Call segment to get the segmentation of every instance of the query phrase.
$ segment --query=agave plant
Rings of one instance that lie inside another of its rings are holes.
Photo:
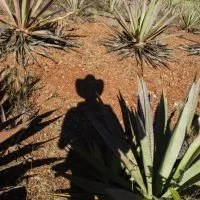
[[[103,42],[106,47],[107,47],[109,52],[118,52],[123,58],[130,57],[135,57],[138,63],[142,65],[144,61],[150,64],[155,67],[159,65],[166,65],[166,61],[169,57],[169,51],[166,45],[160,43],[156,40],[170,24],[175,17],[176,16],[169,17],[171,10],[170,8],[163,16],[159,15],[162,8],[162,1],[153,0],[148,3],[148,0],[139,0],[133,1],[129,5],[126,0],[123,0],[124,2],[129,23],[127,22],[126,18],[122,16],[118,10],[117,13],[117,20],[124,31],[115,30],[116,34],[110,39]]]
[[[187,30],[190,31],[195,28],[197,28],[200,24],[200,8],[197,2],[187,1],[183,3],[181,15],[181,27],[183,30]]]
[[[142,199],[169,199],[173,197],[180,200],[178,193],[192,186],[200,181],[200,162],[199,158],[200,154],[200,132],[187,149],[182,148],[187,134],[191,131],[192,121],[199,100],[200,86],[200,80],[193,82],[179,116],[172,129],[171,122],[172,114],[168,119],[168,110],[166,93],[163,91],[160,101],[157,107],[154,120],[153,121],[151,107],[148,93],[145,82],[142,79],[139,84],[138,95],[138,106],[135,110],[128,108],[122,96],[119,96],[119,101],[121,106],[123,119],[124,122],[123,127],[113,119],[100,99],[99,102],[102,106],[102,111],[105,121],[105,125],[99,122],[92,111],[86,110],[86,114],[107,146],[113,153],[109,160],[111,162],[111,168],[103,158],[109,156],[100,151],[97,145],[93,145],[93,148],[90,153],[76,145],[72,141],[72,145],[79,154],[90,163],[93,169],[91,173],[94,179],[86,180],[82,178],[73,176],[66,176],[81,187],[87,190],[100,195],[107,195],[116,200],[127,199],[125,200]],[[120,170],[114,157],[121,162],[121,166]]]
[[[0,55],[6,57],[8,53],[13,53],[16,61],[24,66],[28,63],[28,60],[36,61],[34,54],[38,54],[45,57],[52,59],[47,50],[47,47],[51,47],[64,50],[70,49],[78,45],[71,41],[72,36],[65,34],[65,28],[58,24],[57,21],[61,18],[55,18],[55,16],[59,11],[47,13],[46,12],[56,0],[49,0],[45,1],[39,0],[24,0],[20,1],[16,0],[13,1],[10,7],[6,1],[7,0],[1,0],[0,5],[1,9],[5,12],[5,17],[1,17],[0,20],[5,26],[1,28],[0,39]]]

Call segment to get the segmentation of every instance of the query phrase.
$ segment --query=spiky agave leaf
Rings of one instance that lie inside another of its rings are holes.
[[[167,183],[168,185],[169,183],[168,179],[171,179],[170,175],[172,174],[174,166],[183,143],[188,129],[188,124],[190,124],[190,118],[193,118],[194,114],[193,110],[195,109],[197,105],[193,103],[199,95],[200,87],[200,80],[198,80],[197,83],[194,82],[191,88],[187,99],[179,118],[177,122],[171,135],[171,136],[165,155],[161,164],[156,184],[158,185],[157,190],[157,194],[161,194],[163,192],[164,186],[165,188]],[[185,157],[182,158],[185,160],[182,160],[176,174],[175,174],[174,178],[179,179],[181,174],[180,175],[180,170],[184,170],[184,167],[186,167],[189,161],[192,157],[189,157],[196,152],[196,145],[192,145],[189,149],[191,153],[186,153]],[[199,139],[198,137],[197,139],[197,144],[198,148],[200,146]],[[200,152],[198,152],[196,156],[198,156]],[[193,114],[193,116],[191,116],[191,111]],[[190,149],[192,148],[193,150]]]
[[[138,130],[142,154],[142,159],[145,172],[146,180],[148,191],[148,196],[152,197],[152,174],[154,155],[154,144],[153,125],[150,104],[147,90],[146,85],[143,80],[142,80],[139,85],[139,90],[138,88],[139,94],[138,93],[139,103],[141,107],[141,115],[136,113],[136,117]]]
[[[54,17],[59,11],[50,12],[52,13],[45,15],[44,14],[50,7],[55,1],[55,0],[42,1],[43,0],[31,0],[13,1],[14,11],[8,5],[5,0],[1,0],[0,3],[1,8],[4,10],[5,14],[9,17],[9,21],[5,21],[4,19],[0,19],[1,22],[7,25],[2,32],[2,37],[0,37],[2,41],[1,46],[1,50],[0,55],[6,58],[8,53],[13,53],[16,61],[24,66],[28,63],[28,60],[32,60],[37,62],[34,56],[34,52],[35,53],[53,60],[47,52],[46,47],[51,47],[60,49],[64,50],[71,49],[79,45],[72,41],[72,36],[65,34],[66,30],[60,25],[56,22],[56,18]]]
[[[126,0],[124,2],[129,23],[126,20],[118,10],[117,13],[117,19],[119,23],[123,30],[122,32],[117,30],[115,35],[111,39],[103,41],[104,45],[108,48],[108,51],[115,51],[122,55],[122,58],[131,57],[135,57],[138,63],[142,65],[145,62],[150,64],[155,67],[159,65],[163,65],[166,66],[166,62],[169,58],[169,51],[166,46],[156,41],[157,39],[170,24],[175,17],[176,16],[169,17],[171,10],[167,12],[161,17],[159,17],[160,12],[162,7],[162,1],[152,0],[149,4],[147,0],[140,0],[134,1],[129,5]]]

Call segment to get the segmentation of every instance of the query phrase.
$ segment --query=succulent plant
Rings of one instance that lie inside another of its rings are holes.
[[[167,199],[171,198],[180,199],[178,193],[185,189],[187,189],[200,181],[200,162],[199,158],[200,154],[200,132],[187,149],[182,148],[186,136],[190,131],[192,125],[192,121],[196,110],[199,99],[200,87],[200,80],[193,82],[179,116],[172,129],[171,120],[172,115],[168,116],[168,110],[166,92],[163,90],[161,98],[156,110],[154,120],[152,117],[152,112],[147,88],[145,82],[141,79],[138,89],[138,106],[136,110],[129,109],[120,93],[119,100],[121,107],[123,119],[123,127],[118,123],[114,119],[109,113],[100,98],[99,101],[102,107],[102,115],[104,116],[105,124],[102,124],[95,116],[91,110],[85,110],[86,114],[98,133],[102,138],[109,149],[113,152],[112,156],[108,159],[112,165],[108,165],[104,158],[109,156],[102,153],[94,140],[93,149],[89,152],[80,148],[78,145],[74,144],[72,139],[71,145],[91,166],[92,174],[96,174],[89,180],[82,178],[73,176],[67,176],[72,181],[84,189],[99,195],[107,195],[114,199],[119,200],[124,199],[128,200],[139,199]],[[121,161],[121,169],[117,164],[116,160]]]
[[[13,53],[14,57],[16,61],[24,66],[26,66],[29,60],[35,61],[39,64],[35,58],[34,54],[38,54],[48,58],[53,59],[47,51],[47,47],[51,47],[68,51],[66,50],[79,46],[72,41],[72,35],[65,34],[65,28],[57,23],[60,17],[55,17],[59,10],[47,13],[47,11],[56,0],[48,0],[44,2],[43,0],[21,0],[23,1],[14,0],[10,6],[6,0],[1,0],[0,5],[1,9],[5,12],[5,18],[1,17],[0,20],[5,26],[1,28],[0,39],[0,53],[1,57],[6,57],[8,53]]]
[[[129,4],[126,0],[123,0],[126,10],[127,18],[123,16],[120,12],[116,10],[117,15],[117,19],[122,30],[114,29],[115,33],[110,39],[106,39],[103,43],[108,49],[109,52],[117,52],[124,58],[131,57],[135,57],[138,63],[141,65],[145,62],[150,64],[155,67],[161,65],[167,66],[166,62],[169,58],[169,50],[166,45],[160,43],[158,38],[163,32],[170,24],[175,17],[176,16],[170,16],[171,12],[171,8],[161,16],[160,15],[162,7],[162,1],[153,0],[149,2],[146,0],[139,0],[133,1]]]

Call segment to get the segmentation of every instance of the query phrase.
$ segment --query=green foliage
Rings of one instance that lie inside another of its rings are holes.
[[[200,80],[193,82],[188,95],[173,129],[170,128],[171,116],[168,119],[168,113],[167,98],[164,90],[157,108],[154,119],[152,118],[150,102],[145,82],[141,79],[138,89],[138,106],[136,110],[129,109],[120,93],[119,99],[124,123],[122,128],[120,124],[111,116],[101,100],[99,98],[99,103],[102,107],[102,115],[104,116],[105,124],[99,122],[91,111],[86,110],[86,114],[93,125],[109,149],[113,154],[106,154],[107,161],[104,159],[105,155],[94,141],[91,146],[91,152],[87,152],[86,150],[81,148],[72,141],[71,145],[92,167],[93,171],[89,174],[94,174],[93,179],[87,180],[72,176],[68,176],[69,179],[83,188],[94,193],[107,195],[117,200],[124,199],[128,200],[139,199],[158,199],[163,198],[168,199],[170,198],[179,199],[178,193],[194,184],[199,182],[200,164],[199,155],[200,157],[200,135],[198,135],[187,149],[182,149],[183,144],[186,136],[189,132],[199,99],[200,85]],[[121,167],[118,165],[116,160],[120,161]],[[108,164],[110,162],[114,164]]]
[[[0,6],[4,12],[7,19],[1,17],[0,20],[5,26],[2,28],[0,36],[1,42],[0,48],[1,50],[0,55],[6,57],[8,53],[13,53],[16,61],[24,66],[28,65],[28,60],[36,61],[34,54],[38,54],[45,57],[52,59],[47,50],[46,47],[51,47],[64,50],[77,46],[74,42],[71,41],[71,36],[65,34],[65,28],[55,22],[61,18],[55,18],[55,15],[59,12],[58,10],[53,12],[47,13],[48,10],[55,1],[56,0],[49,0],[45,1],[39,0],[24,0],[20,1],[16,0],[12,1],[12,5],[9,6],[5,0],[0,1]]]
[[[170,17],[171,9],[170,9],[161,16],[160,15],[162,7],[162,1],[152,0],[149,4],[147,0],[140,0],[134,1],[129,5],[126,0],[124,0],[124,4],[126,9],[127,21],[118,10],[117,12],[117,19],[123,31],[115,30],[116,33],[111,39],[104,41],[104,45],[107,47],[109,52],[115,51],[122,55],[122,58],[131,57],[135,57],[138,63],[142,65],[145,62],[150,64],[155,67],[159,65],[165,65],[166,67],[166,62],[169,58],[169,51],[166,46],[158,42],[157,39],[170,24],[175,17],[175,16]]]

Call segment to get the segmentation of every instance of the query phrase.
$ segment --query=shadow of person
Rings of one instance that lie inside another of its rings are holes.
[[[110,106],[109,105],[105,105],[101,102],[99,100],[104,88],[104,84],[103,80],[97,79],[92,75],[88,75],[83,79],[77,79],[75,84],[76,88],[77,94],[85,100],[78,103],[76,107],[72,108],[66,113],[64,121],[63,121],[61,133],[58,145],[60,149],[66,149],[68,152],[67,157],[64,163],[58,164],[52,168],[56,171],[57,176],[61,176],[65,177],[64,173],[65,174],[68,170],[74,176],[90,179],[91,171],[91,166],[88,161],[84,156],[84,152],[88,155],[94,154],[94,148],[97,149],[98,148],[102,155],[106,157],[104,160],[105,161],[105,165],[109,165],[110,160],[108,155],[112,154],[111,150],[107,148],[105,143],[99,135],[96,130],[87,116],[87,111],[90,111],[95,118],[99,120],[100,123],[105,124],[103,115],[102,114],[102,104],[112,116],[117,119]],[[72,183],[70,183],[70,197],[77,199],[89,199],[93,200],[95,196],[91,196],[84,192],[83,190]]]

